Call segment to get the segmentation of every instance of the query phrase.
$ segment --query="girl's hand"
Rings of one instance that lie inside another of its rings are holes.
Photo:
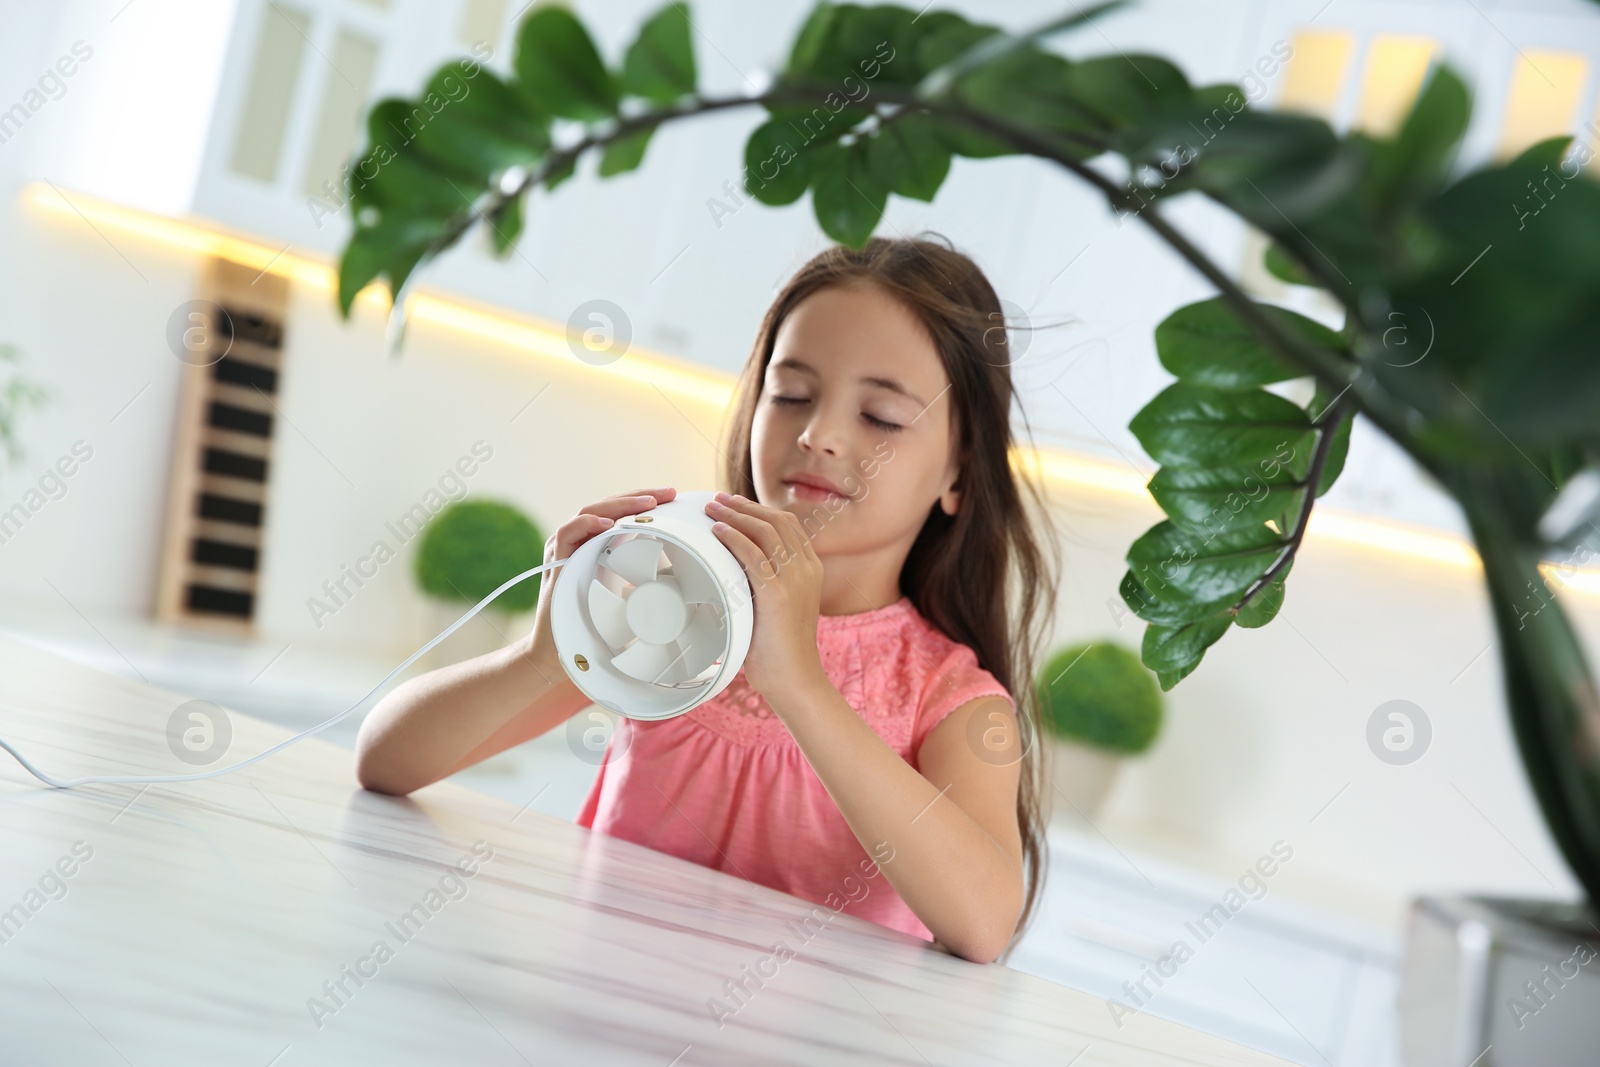
[[[764,696],[824,677],[816,642],[824,568],[799,518],[790,513],[758,504],[745,498],[720,492],[706,507],[706,514],[726,525],[713,530],[745,568],[755,597],[755,615],[752,638],[743,669],[749,685]]]
[[[647,511],[674,498],[676,489],[670,487],[643,490],[630,494],[609,497],[582,508],[546,540],[543,560],[545,564],[570,557],[576,548],[613,525],[617,519]],[[561,573],[559,568],[541,573],[540,591],[532,637],[532,652],[535,662],[556,668],[552,677],[565,678],[559,666],[551,624],[550,601],[555,582]]]

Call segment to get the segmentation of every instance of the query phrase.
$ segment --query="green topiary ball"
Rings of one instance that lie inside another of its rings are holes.
[[[459,501],[448,506],[427,526],[415,559],[415,572],[420,588],[427,594],[442,600],[476,603],[513,576],[543,561],[545,536],[529,518],[513,506],[498,501]],[[510,614],[527,611],[537,605],[542,574],[531,577],[501,594],[489,607]]]
[[[1081,643],[1055,652],[1040,672],[1037,687],[1044,726],[1051,733],[1123,754],[1137,754],[1147,749],[1158,735],[1163,715],[1163,697],[1155,674],[1144,666],[1137,654],[1111,641]]]

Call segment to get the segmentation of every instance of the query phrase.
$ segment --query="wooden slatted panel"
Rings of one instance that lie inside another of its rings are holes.
[[[238,633],[250,632],[255,615],[272,465],[272,445],[278,422],[274,408],[281,381],[283,329],[288,300],[288,280],[218,258],[205,270],[200,298],[221,312],[207,311],[206,350],[185,367],[176,426],[166,525],[157,595],[156,618]]]

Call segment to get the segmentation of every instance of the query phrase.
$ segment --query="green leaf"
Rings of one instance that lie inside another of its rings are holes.
[[[1296,262],[1290,256],[1280,244],[1274,242],[1267,247],[1263,260],[1265,268],[1271,275],[1287,283],[1306,286],[1319,286],[1319,282]]]
[[[1325,121],[1297,114],[1259,111],[1243,106],[1236,113],[1229,108],[1200,110],[1186,122],[1181,116],[1172,120],[1173,137],[1188,144],[1199,153],[1192,167],[1193,185],[1212,195],[1264,231],[1274,234],[1286,229],[1285,220],[1310,216],[1356,180],[1355,172],[1345,175],[1327,170],[1338,158],[1341,142]]]
[[[352,209],[359,219],[363,207],[377,207],[386,215],[426,215],[442,217],[471,209],[472,194],[482,189],[482,178],[447,161],[423,155],[410,143],[412,104],[392,98],[377,105],[369,117],[371,146],[351,171]]]
[[[1330,489],[1341,472],[1347,457],[1355,412],[1352,405],[1332,429],[1334,435],[1315,496],[1320,497]],[[1312,400],[1307,408],[1307,413],[1313,421],[1319,418],[1334,397],[1328,386],[1319,380]]]
[[[1513,171],[1534,171],[1538,169],[1558,167],[1570,148],[1573,138],[1569,133],[1552,136],[1528,146],[1508,163],[1505,169]]]
[[[812,147],[837,140],[853,130],[874,113],[870,107],[847,104],[841,99],[834,99],[830,93],[831,104],[819,103],[809,106],[772,106],[768,108],[772,120],[787,124],[807,147]]]
[[[1072,77],[1072,65],[1065,57],[1031,48],[1007,52],[994,61],[972,70],[957,81],[955,88],[960,101],[1007,124],[1048,132],[1093,135],[1107,133],[1103,119],[1080,99]]]
[[[603,151],[599,168],[599,177],[607,177],[636,169],[640,165],[651,138],[657,127],[652,125],[608,143]]]
[[[398,302],[403,299],[401,295],[409,277],[425,256],[429,255],[429,245],[415,245],[401,249],[391,261],[384,273],[393,301]]]
[[[854,57],[854,75],[866,82],[880,81],[889,85],[914,86],[924,73],[917,64],[918,45],[927,31],[937,28],[934,24],[924,25],[915,10],[897,5],[881,4],[855,8],[846,4],[845,32],[840,45],[843,52]],[[840,85],[847,85],[841,77]]]
[[[931,202],[948,173],[951,159],[950,148],[940,139],[937,124],[924,113],[903,114],[884,123],[867,143],[868,165],[880,184],[891,192],[907,197]]]
[[[366,129],[369,148],[384,144],[394,151],[415,137],[416,130],[408,122],[416,102],[400,97],[386,97],[374,105],[366,116]]]
[[[1286,465],[1272,464],[1272,475],[1255,465],[1235,467],[1161,467],[1148,484],[1149,493],[1174,522],[1203,532],[1224,531],[1248,525],[1255,526],[1299,508],[1303,497],[1303,484]]]
[[[491,228],[491,241],[493,250],[497,256],[504,258],[514,245],[522,233],[524,227],[525,199],[528,194],[524,193],[507,199],[487,217]]]
[[[1158,672],[1158,680],[1165,691],[1197,666],[1207,648],[1221,638],[1234,621],[1233,616],[1225,613],[1179,627],[1148,626],[1142,642],[1141,657],[1145,665]]]
[[[1196,604],[1233,604],[1262,576],[1282,552],[1284,541],[1281,535],[1263,524],[1207,534],[1163,520],[1148,531],[1132,544],[1126,558],[1138,582],[1160,600],[1178,600]]]
[[[1190,85],[1181,71],[1167,60],[1155,56],[1118,54],[1084,60],[1071,66],[1068,78],[1074,97],[1097,116],[1100,125],[1113,130],[1131,130],[1162,113],[1173,114],[1193,107],[1194,98]]]
[[[914,47],[920,31],[914,24],[916,13],[906,8],[889,5],[867,7],[824,3],[815,8],[798,35],[782,80],[786,84],[807,85],[853,96],[859,84],[880,80],[899,85],[915,84],[918,74],[915,65]]]
[[[697,75],[687,5],[673,1],[666,5],[642,27],[638,37],[625,56],[622,81],[623,91],[665,105],[695,91]]]
[[[1159,685],[1163,691],[1169,691],[1180,681],[1191,673],[1198,666],[1199,660],[1195,660],[1182,668],[1170,671],[1156,671]]]
[[[1471,111],[1470,91],[1460,77],[1447,67],[1436,66],[1418,96],[1417,100],[1394,140],[1378,142],[1374,148],[1372,182],[1375,198],[1382,208],[1401,200],[1417,200],[1436,191],[1446,179],[1458,146],[1467,129]]]
[[[594,43],[583,24],[567,8],[541,4],[525,18],[519,30],[514,65],[523,97],[538,111],[576,120],[593,121],[613,116],[618,109],[619,93],[615,80],[605,66]]]
[[[965,122],[941,117],[935,120],[937,133],[942,142],[952,153],[968,158],[979,159],[1021,154],[1019,150],[999,138],[987,134]]]
[[[745,146],[745,189],[758,201],[773,206],[780,206],[794,202],[804,193],[809,183],[810,174],[805,156],[808,150],[807,141],[789,122],[774,118],[753,131]]]
[[[1521,460],[1516,455],[1595,438],[1596,412],[1600,410],[1600,365],[1593,342],[1600,329],[1600,185],[1582,170],[1583,153],[1563,162],[1570,138],[1559,136],[1533,146],[1509,163],[1471,174],[1426,203],[1422,213],[1441,239],[1443,251],[1425,274],[1399,279],[1389,300],[1432,345],[1425,360],[1380,358],[1370,364],[1382,385],[1428,416],[1441,446],[1454,456],[1500,451],[1508,463]],[[1385,326],[1374,313],[1367,332],[1377,335]]]
[[[565,161],[555,166],[545,177],[543,183],[547,191],[552,191],[559,185],[574,175],[578,156],[574,155],[567,157]]]
[[[464,60],[443,66],[429,81],[420,102],[413,108],[408,123],[416,123],[415,147],[437,164],[470,172],[481,185],[500,169],[534,163],[548,151],[550,144],[548,126],[528,112],[516,92],[491,72],[480,68],[470,75]]]
[[[923,29],[922,36],[916,47],[917,64],[920,70],[931,73],[970,51],[975,45],[1000,33],[997,27],[972,23],[951,12],[931,12],[918,20]]]
[[[1230,113],[1235,110],[1230,106],[1234,100],[1241,101],[1241,109],[1249,101],[1241,87],[1233,83],[1217,83],[1208,85],[1191,87],[1191,102],[1196,111],[1202,114],[1211,113],[1218,108]]]
[[[338,298],[342,317],[348,318],[354,300],[361,289],[381,274],[387,277],[391,294],[397,293],[430,244],[444,232],[445,226],[441,219],[400,219],[385,221],[374,227],[357,227],[341,256],[338,275],[339,287]]]
[[[1257,592],[1251,600],[1237,611],[1235,620],[1241,628],[1260,628],[1271,622],[1281,609],[1285,598],[1287,577],[1293,566],[1294,560],[1292,556],[1277,578]]]
[[[822,229],[833,240],[855,249],[863,248],[884,213],[888,192],[869,171],[863,145],[859,142],[846,148],[830,146],[834,150],[821,153],[816,157],[818,169],[812,183],[813,210]]]
[[[786,74],[798,78],[817,67],[826,53],[836,20],[840,17],[840,5],[823,0],[815,5],[796,37],[786,67]]]
[[[342,317],[348,318],[356,294],[383,271],[393,250],[385,235],[375,228],[358,229],[352,235],[341,256],[339,271],[339,304]]]
[[[1181,307],[1156,326],[1155,339],[1161,365],[1184,382],[1221,389],[1245,390],[1306,375],[1269,348],[1254,328],[1242,321],[1224,299],[1219,297]],[[1302,315],[1272,305],[1258,304],[1259,311],[1286,333],[1305,344],[1346,353],[1346,345],[1338,333]]]
[[[1021,34],[997,36],[994,27],[962,25],[958,27],[948,22],[933,25],[933,19],[921,20],[923,39],[919,44],[919,55],[926,53],[935,61],[923,63],[923,78],[918,90],[925,95],[940,97],[949,85],[978,67],[994,63],[1015,52],[1039,49],[1039,44],[1046,38],[1086,23],[1109,11],[1125,6],[1125,0],[1108,0],[1085,9],[1074,5],[1072,12]]]
[[[1314,434],[1306,411],[1286,399],[1261,390],[1243,391],[1225,390],[1179,382],[1162,391],[1134,417],[1129,426],[1147,453],[1161,465],[1208,467],[1257,465],[1262,472],[1276,475],[1278,465],[1290,465],[1300,458],[1299,470],[1304,468]]]
[[[1128,570],[1119,584],[1119,592],[1123,600],[1140,619],[1153,624],[1174,627],[1197,621],[1230,609],[1235,602],[1225,599],[1208,602],[1195,602],[1171,592],[1165,587],[1160,595],[1134,571]],[[1151,579],[1159,586],[1167,585],[1153,574]]]

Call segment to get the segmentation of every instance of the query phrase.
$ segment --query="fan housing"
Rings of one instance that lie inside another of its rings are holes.
[[[578,547],[557,573],[551,604],[553,636],[563,669],[580,690],[596,703],[633,719],[658,720],[681,715],[721,692],[739,672],[750,643],[754,600],[742,566],[714,533],[704,509],[713,492],[685,492],[651,510],[623,519]]]

